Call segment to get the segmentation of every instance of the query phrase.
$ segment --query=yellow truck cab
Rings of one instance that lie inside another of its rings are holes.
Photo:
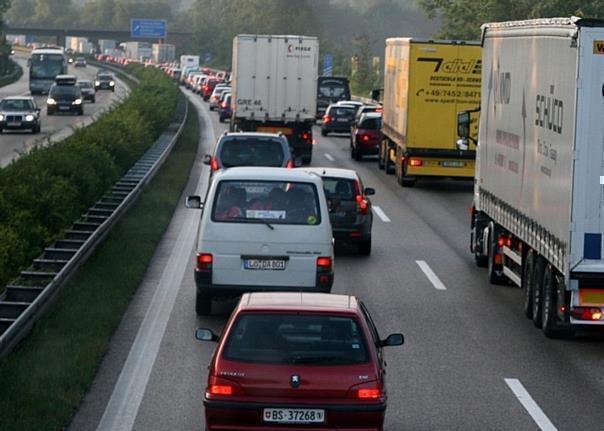
[[[466,148],[457,147],[457,112],[475,109],[480,105],[481,73],[481,48],[478,42],[442,41],[426,41],[409,38],[390,38],[386,40],[385,61],[383,113],[383,129],[384,139],[380,147],[379,166],[389,171],[394,170],[398,181],[402,186],[413,186],[419,177],[446,177],[473,178],[475,165],[475,146],[473,142]],[[472,136],[477,136],[477,121],[472,124]]]

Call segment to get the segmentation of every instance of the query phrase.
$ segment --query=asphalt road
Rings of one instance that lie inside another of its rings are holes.
[[[34,135],[27,131],[5,131],[0,134],[0,167],[4,167],[21,154],[38,145],[45,145],[49,142],[55,142],[68,136],[73,132],[72,128],[85,126],[93,122],[96,117],[114,103],[125,97],[129,91],[128,87],[123,82],[118,80],[115,93],[108,91],[98,91],[96,97],[96,103],[85,102],[84,116],[76,116],[72,114],[46,116],[46,102],[47,96],[36,95],[35,98],[38,105],[41,109],[42,121],[41,133]],[[24,73],[20,80],[8,86],[0,88],[0,99],[8,96],[29,95],[27,57],[23,54],[17,54],[14,59],[23,67]],[[93,80],[98,69],[92,66],[84,68],[75,68],[70,65],[67,73],[74,74],[79,78]]]
[[[515,287],[489,286],[484,271],[476,267],[468,250],[469,207],[472,199],[472,182],[432,181],[419,182],[414,189],[403,189],[372,160],[354,162],[350,157],[347,136],[322,138],[316,128],[317,141],[312,165],[356,168],[367,186],[377,189],[372,201],[375,209],[372,256],[362,258],[344,249],[337,254],[334,293],[356,294],[366,302],[382,335],[401,331],[407,336],[404,347],[387,349],[389,403],[386,422],[386,430],[552,430],[603,429],[604,420],[604,342],[588,338],[565,341],[548,339],[521,314],[522,292]],[[179,208],[113,341],[90,392],[69,429],[133,430],[203,430],[203,394],[208,364],[215,345],[194,340],[195,327],[204,326],[219,332],[234,304],[222,304],[217,315],[201,319],[194,313],[193,242],[199,212]],[[198,97],[194,97],[206,127],[202,132],[199,155],[185,195],[206,190],[208,171],[199,161],[212,145],[215,136],[226,128]]]

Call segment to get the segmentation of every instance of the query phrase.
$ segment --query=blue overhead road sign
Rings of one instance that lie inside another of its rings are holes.
[[[328,76],[328,77],[332,76],[333,70],[333,55],[329,54],[325,54],[323,58],[323,76]]]
[[[144,38],[161,39],[165,39],[167,34],[167,29],[166,20],[156,19],[131,19],[131,37],[136,38]]]

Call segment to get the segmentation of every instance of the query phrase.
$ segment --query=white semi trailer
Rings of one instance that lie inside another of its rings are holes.
[[[319,42],[316,37],[285,35],[237,35],[233,42],[232,78],[233,94],[232,101],[233,107],[232,130],[267,132],[281,132],[286,135],[296,157],[307,163],[311,162],[313,144],[312,129],[316,116]]]
[[[474,200],[471,224],[471,249],[478,265],[488,267],[489,280],[495,284],[511,282],[524,289],[524,313],[550,337],[565,335],[580,327],[604,325],[604,244],[602,240],[604,229],[604,21],[573,18],[557,18],[487,24],[483,25],[482,86]],[[458,123],[460,136],[468,140],[470,113],[460,113]]]

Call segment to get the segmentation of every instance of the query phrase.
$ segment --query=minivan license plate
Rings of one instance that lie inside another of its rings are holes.
[[[284,259],[244,259],[244,268],[251,270],[285,270],[286,262]]]
[[[324,423],[325,413],[323,409],[310,409],[270,408],[265,408],[263,412],[263,417],[265,422],[274,422],[295,424],[316,423]]]

